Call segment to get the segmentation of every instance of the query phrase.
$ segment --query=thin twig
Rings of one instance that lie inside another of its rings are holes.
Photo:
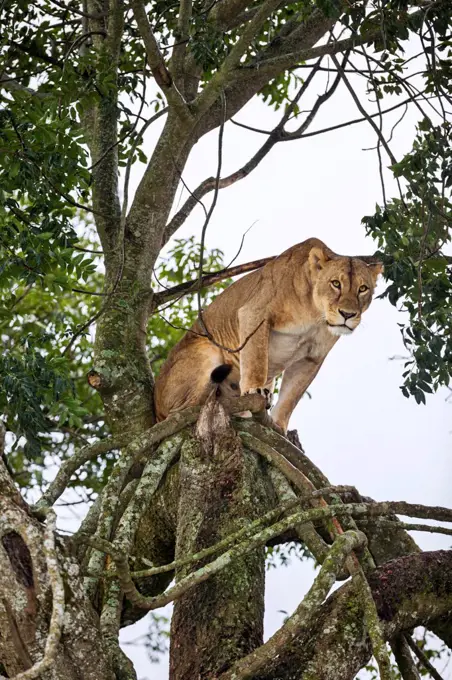
[[[221,93],[222,110],[223,114],[219,132],[218,145],[218,161],[217,172],[215,180],[214,196],[202,229],[200,249],[200,256],[197,295],[198,301],[198,320],[202,328],[205,332],[205,336],[217,347],[230,354],[237,353],[241,351],[263,324],[265,320],[262,320],[237,348],[233,349],[218,342],[213,336],[207,325],[203,315],[201,294],[203,277],[203,263],[206,231],[217,202],[218,196],[222,164],[223,140],[225,120],[226,118],[226,98],[224,92]],[[192,329],[188,329],[189,332],[200,335]]]
[[[363,46],[363,50],[368,68],[369,78],[371,82],[375,96],[379,116],[379,135],[377,141],[377,151],[379,166],[379,171],[382,193],[383,203],[385,210],[387,206],[385,185],[384,181],[383,166],[381,151],[381,137],[383,137],[383,118],[381,105],[378,90],[374,76],[374,75],[371,69],[370,61],[368,57],[367,52]]]
[[[434,680],[444,680],[440,674],[432,664],[426,655],[420,647],[416,643],[410,635],[405,634],[405,638],[407,643],[419,660],[420,662],[428,672]]]
[[[341,76],[342,79],[352,98],[361,114],[366,118],[373,129],[389,157],[394,166],[397,162],[397,161],[380,130],[373,120],[365,110],[355,92],[351,86],[349,81],[335,55],[331,55],[331,58]]]
[[[347,127],[360,123],[368,121],[367,115],[359,118],[354,119],[325,128],[306,133],[299,136],[299,139],[315,136]],[[242,123],[231,118],[230,122],[237,126],[244,128],[259,134],[267,135],[271,135],[272,131],[258,128]],[[414,101],[413,96],[381,111],[384,115],[391,112],[403,106],[406,106]],[[378,112],[368,115],[371,119],[379,116]],[[292,141],[288,137],[280,141]]]
[[[202,317],[202,302],[201,293],[203,273],[203,266],[205,243],[205,237],[209,223],[217,203],[223,156],[223,144],[224,130],[226,115],[226,98],[224,92],[221,93],[222,115],[218,138],[218,160],[213,199],[202,228],[201,235],[198,280],[198,289],[197,293],[198,305],[198,317],[207,334],[209,334]]]
[[[259,220],[255,220],[248,229],[246,229],[242,236],[240,244],[238,249],[236,253],[230,262],[227,264],[225,269],[228,269],[232,267],[233,263],[237,260],[240,255],[241,252],[247,235],[257,222]]]
[[[422,532],[444,534],[442,535],[452,536],[452,530],[442,526],[421,524],[415,523],[411,523],[399,521],[397,524],[398,527],[407,531],[418,531]],[[379,518],[377,524],[378,525],[393,527],[393,522],[389,520],[383,518]],[[365,524],[373,521],[364,519],[359,521]]]

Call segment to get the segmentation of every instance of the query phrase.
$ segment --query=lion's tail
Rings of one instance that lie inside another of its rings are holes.
[[[210,378],[213,383],[217,384],[221,384],[229,375],[231,373],[232,367],[230,364],[221,364],[214,369],[211,373]]]

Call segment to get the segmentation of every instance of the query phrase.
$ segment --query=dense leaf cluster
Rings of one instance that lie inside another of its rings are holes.
[[[5,348],[0,358],[0,378],[2,382],[0,406],[7,428],[15,435],[8,460],[19,484],[25,487],[43,483],[42,470],[46,453],[52,455],[53,462],[57,464],[92,436],[103,436],[105,429],[100,398],[87,384],[86,375],[92,363],[92,338],[88,328],[80,335],[70,352],[65,352],[70,339],[98,306],[100,298],[73,291],[71,287],[80,281],[95,292],[102,289],[102,274],[92,265],[81,275],[72,261],[81,255],[73,248],[61,262],[54,253],[53,272],[62,280],[54,283],[40,277],[22,281],[23,268],[18,268],[14,280],[10,269],[8,276],[0,279],[0,290],[6,305],[0,309],[0,331]],[[171,348],[197,317],[197,296],[190,295],[169,303],[151,317],[149,324],[149,352],[151,361],[156,372]],[[176,240],[174,246],[158,265],[155,272],[156,288],[164,289],[198,277],[200,244],[192,237],[186,240]],[[84,488],[96,492],[104,485],[113,457],[110,453],[98,463],[91,463],[82,474]],[[223,256],[221,250],[215,249],[204,254],[204,271],[213,271],[223,268]],[[213,289],[202,291],[203,305],[208,304],[230,281],[226,280]],[[47,258],[52,252],[52,239],[45,239]],[[73,485],[79,486],[82,478],[76,478]]]
[[[385,267],[385,276],[390,284],[382,296],[408,313],[409,323],[400,323],[404,343],[410,355],[405,363],[403,395],[413,394],[418,403],[425,402],[425,393],[430,393],[443,385],[448,385],[452,371],[452,258],[446,254],[451,238],[452,206],[452,127],[448,122],[434,127],[428,119],[424,119],[421,123],[411,152],[392,168],[396,177],[401,179],[406,187],[399,197],[389,202],[373,216],[364,218],[367,231],[377,242]]]

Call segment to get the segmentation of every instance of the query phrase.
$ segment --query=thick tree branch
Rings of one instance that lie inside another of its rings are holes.
[[[217,99],[226,86],[231,73],[238,65],[253,39],[264,23],[268,18],[277,8],[281,4],[282,0],[265,0],[259,9],[249,22],[245,27],[239,39],[224,60],[219,70],[212,78],[204,90],[199,96],[194,104],[194,109],[198,118],[204,114]]]
[[[156,39],[154,35],[146,14],[145,6],[142,0],[132,0],[131,4],[136,22],[145,46],[148,63],[155,79],[157,83],[164,93],[168,101],[169,106],[174,108],[185,120],[190,119],[190,113],[181,94],[178,90],[166,66]]]
[[[173,49],[171,61],[171,70],[173,77],[180,86],[184,87],[183,81],[184,69],[184,64],[187,51],[187,45],[189,38],[189,34],[190,22],[192,14],[192,0],[180,0],[177,32],[175,32],[176,43]]]
[[[219,30],[227,30],[234,26],[238,16],[242,17],[244,23],[249,21],[256,13],[260,9],[260,5],[252,10],[247,10],[247,5],[250,5],[249,0],[220,0],[222,1],[215,4],[209,13],[208,18],[209,23]]]
[[[308,549],[311,552],[318,564],[323,564],[328,552],[328,546],[321,536],[317,532],[312,523],[302,523],[294,527],[295,534],[298,538]],[[269,474],[276,495],[279,503],[284,506],[289,503],[293,503],[297,501],[297,497],[286,477],[281,471],[270,465]]]
[[[180,451],[183,440],[183,435],[177,434],[161,443],[158,449],[147,462],[140,480],[120,520],[115,532],[114,547],[119,553],[129,555],[132,550],[136,531],[140,520],[166,471]],[[104,603],[100,619],[101,629],[105,640],[116,659],[120,658],[118,639],[123,597],[121,587],[117,578],[112,578],[107,581],[105,588]]]
[[[27,512],[30,513],[29,507],[16,487],[11,476],[5,450],[5,446],[6,430],[3,423],[0,418],[0,497],[9,498],[13,503]]]
[[[261,456],[277,469],[303,494],[310,494],[315,491],[315,487],[305,475],[278,451],[260,439],[246,432],[238,432],[245,446],[256,453]]]
[[[162,55],[156,39],[153,33],[146,14],[144,3],[140,0],[136,0],[131,2],[132,7],[137,25],[144,42],[148,63],[155,79],[160,88],[164,91],[172,86],[172,79],[167,69]]]
[[[224,269],[209,274],[205,274],[202,279],[202,287],[212,285],[226,279],[246,273],[262,267],[268,262],[275,258],[273,257],[266,258]],[[156,308],[166,302],[197,291],[199,286],[199,279],[197,278],[192,280],[167,289],[153,295],[153,305]]]
[[[112,2],[110,17],[99,16],[97,3],[91,0],[88,5],[93,11],[88,13],[98,16],[83,23],[85,31],[93,34],[93,45],[95,49],[95,62],[99,70],[98,77],[104,70],[107,62],[114,85],[109,92],[83,111],[82,122],[92,160],[92,197],[93,207],[96,217],[96,226],[102,245],[108,271],[119,230],[120,208],[117,167],[118,161],[118,132],[117,109],[118,96],[117,79],[121,44],[124,28],[124,6],[122,0]],[[106,34],[105,39],[101,34]]]
[[[108,439],[102,440],[80,450],[69,459],[63,463],[53,481],[35,505],[35,511],[39,513],[52,506],[65,490],[71,477],[82,465],[95,458],[112,450],[121,448],[125,446],[132,450],[134,457],[139,457],[145,450],[176,433],[196,421],[202,406],[196,406],[172,415],[162,422],[157,424],[147,431],[136,437],[127,432]],[[247,395],[229,403],[231,414],[246,410],[257,411],[262,408],[263,398],[259,395]]]
[[[68,553],[63,544],[63,540],[55,535],[54,513],[50,510],[45,527],[32,516],[28,511],[6,494],[0,493],[0,583],[2,595],[0,601],[0,671],[10,678],[23,677],[47,677],[49,672],[60,680],[114,680],[104,649],[96,617],[81,588],[78,563]],[[60,636],[64,617],[64,634]]]
[[[286,622],[266,643],[232,666],[232,668],[221,675],[218,680],[243,680],[259,676],[262,669],[281,655],[286,647],[303,631],[307,631],[312,624],[322,603],[325,599],[336,580],[337,575],[341,569],[346,558],[353,550],[363,547],[366,543],[366,539],[363,533],[350,531],[338,537],[329,552],[316,578],[307,595]]]
[[[443,680],[443,678],[432,664],[426,655],[420,647],[416,643],[413,639],[411,635],[405,633],[404,638],[406,643],[408,647],[412,649],[414,653],[427,671],[434,680]]]
[[[420,680],[420,675],[414,662],[406,639],[404,635],[398,635],[391,643],[391,647],[395,659],[403,680]]]
[[[339,588],[317,611],[317,615],[309,631],[303,632],[282,649],[277,657],[272,658],[259,674],[259,680],[309,680],[313,678],[325,680],[352,680],[369,659],[372,653],[369,639],[364,626],[364,604],[359,583],[355,580]],[[369,582],[385,638],[389,641],[393,636],[419,625],[428,625],[436,618],[449,611],[452,604],[452,550],[415,554],[394,560],[378,568],[369,577]]]

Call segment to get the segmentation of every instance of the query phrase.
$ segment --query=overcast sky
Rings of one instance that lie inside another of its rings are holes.
[[[402,500],[439,505],[452,505],[451,479],[452,405],[445,390],[427,398],[427,406],[418,406],[413,399],[403,398],[400,388],[403,362],[392,358],[406,355],[397,324],[406,318],[386,301],[375,299],[355,334],[341,338],[328,357],[310,389],[312,399],[304,398],[293,414],[290,426],[297,429],[307,454],[334,484],[353,484],[364,494],[379,500]],[[237,262],[244,262],[279,253],[296,243],[314,236],[320,238],[334,251],[346,255],[371,254],[376,246],[365,234],[361,218],[373,213],[382,196],[376,152],[363,150],[375,146],[375,135],[366,123],[361,124],[303,140],[279,144],[249,177],[220,192],[217,205],[207,233],[207,246],[222,248],[227,263],[235,256],[244,232],[254,223]],[[293,611],[311,584],[314,573],[312,565],[292,561],[291,566],[269,571],[267,581],[265,632],[267,638],[279,627],[286,612]],[[264,136],[240,128],[230,123],[225,126],[223,176],[241,167],[265,140]],[[194,149],[182,177],[193,191],[203,179],[216,173],[218,129],[203,138]],[[348,92],[342,87],[318,116],[312,130],[360,117]],[[272,129],[281,116],[256,99],[236,115],[237,120],[259,128]],[[127,647],[127,653],[134,659],[140,678],[167,679],[167,661],[151,666],[143,649]],[[391,148],[398,159],[411,148],[416,115],[409,112],[395,132]],[[199,237],[203,222],[203,211],[199,207],[177,234],[178,238],[195,234]],[[448,537],[416,533],[415,538],[425,550],[451,546]],[[146,623],[141,623],[123,632],[123,640],[129,640],[146,630]],[[161,126],[159,121],[146,142],[145,151],[150,154]],[[394,183],[388,170],[385,174],[388,197],[395,195]],[[385,128],[387,133],[402,113],[400,109],[389,118]],[[310,109],[313,95],[323,92],[320,85],[301,107]],[[136,166],[132,180],[133,189],[144,166]],[[365,84],[354,83],[362,92]],[[385,289],[382,281],[377,292]]]

